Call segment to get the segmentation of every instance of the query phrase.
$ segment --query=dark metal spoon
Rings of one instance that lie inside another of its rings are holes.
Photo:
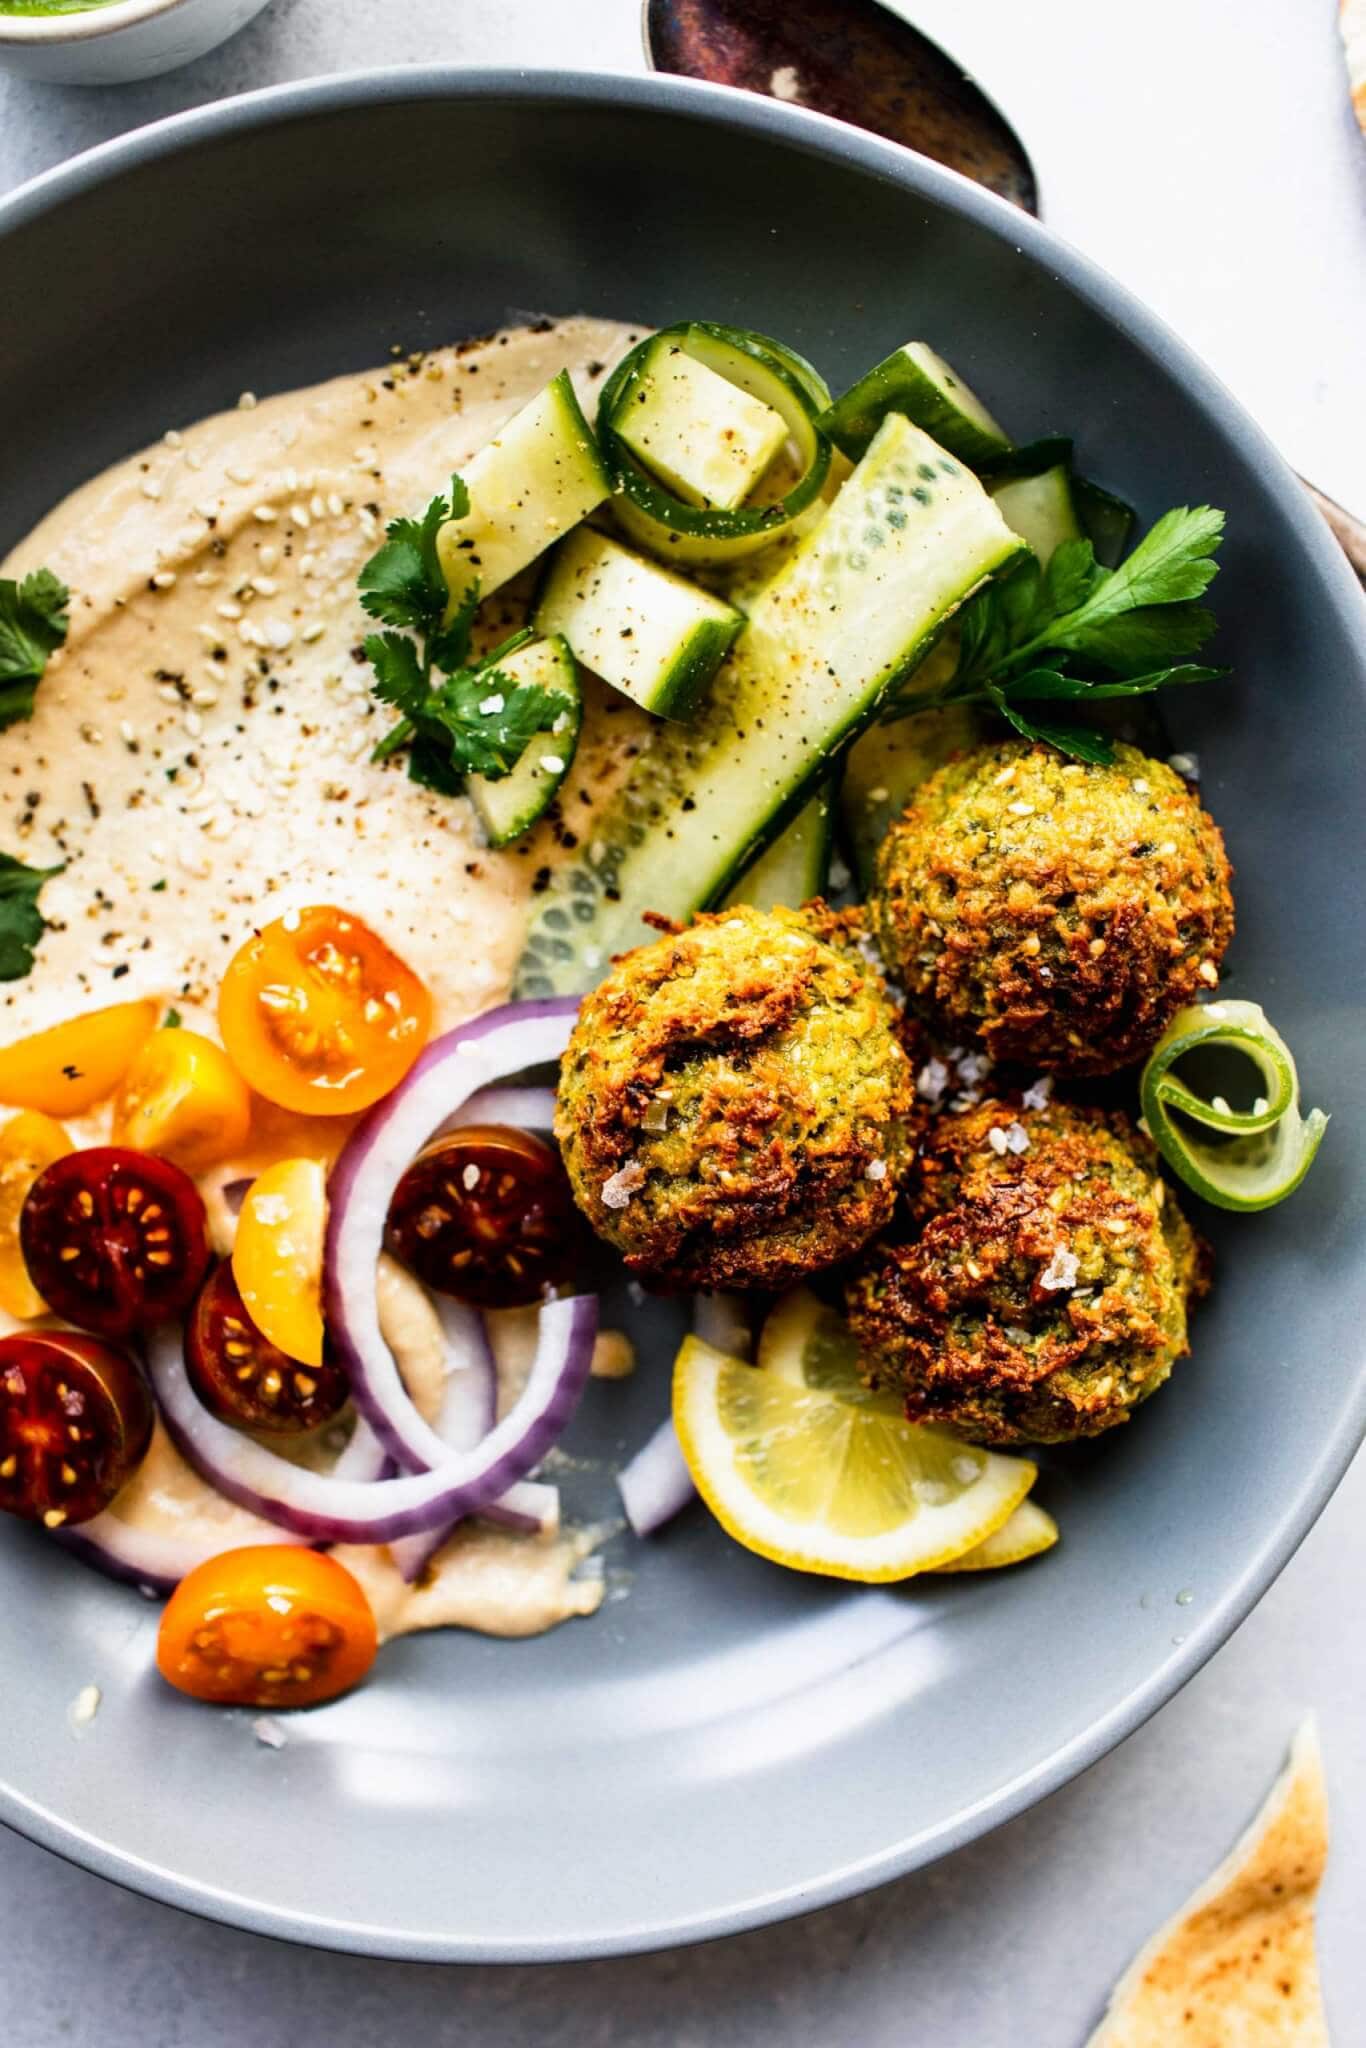
[[[980,89],[937,45],[877,0],[644,0],[643,27],[647,60],[655,69],[736,87],[811,108],[894,141],[967,176],[1032,214],[1039,213],[1038,183],[1027,151],[1010,123]],[[1366,524],[1301,479],[1362,581],[1366,585]]]
[[[654,69],[714,81],[810,107],[895,141],[956,170],[1031,213],[1038,213],[1037,182],[1028,156],[1011,125],[962,69],[917,29],[872,0],[644,0],[644,35],[648,60]]]

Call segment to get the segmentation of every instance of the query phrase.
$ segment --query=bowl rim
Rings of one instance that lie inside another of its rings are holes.
[[[92,42],[184,8],[205,4],[203,0],[102,0],[88,0],[87,6],[73,13],[25,16],[0,14],[0,47],[49,47]]]
[[[213,138],[384,102],[498,100],[575,108],[668,112],[775,139],[802,152],[862,168],[969,220],[1049,271],[1186,388],[1220,433],[1264,471],[1344,633],[1361,645],[1366,678],[1366,613],[1356,578],[1298,480],[1265,432],[1200,357],[1126,287],[1042,223],[944,166],[821,114],[723,86],[666,76],[417,64],[359,69],[321,79],[280,84],[178,113],[101,144],[39,175],[0,200],[0,239],[123,173],[170,159]],[[640,1953],[737,1933],[832,1904],[908,1873],[1000,1826],[1096,1763],[1175,1695],[1233,1633],[1284,1568],[1327,1503],[1366,1433],[1365,1370],[1296,1494],[1220,1601],[1206,1610],[1170,1654],[1108,1712],[1021,1773],[947,1820],[799,1885],[786,1885],[687,1919],[640,1923],[597,1938],[484,1940],[429,1935],[281,1910],[117,1850],[0,1780],[0,1821],[74,1863],[165,1903],[259,1933],[356,1954],[444,1962],[553,1962]],[[162,12],[189,0],[122,0],[116,11]]]

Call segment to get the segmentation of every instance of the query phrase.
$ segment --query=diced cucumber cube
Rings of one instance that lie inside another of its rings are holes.
[[[546,580],[535,616],[538,631],[563,635],[579,662],[646,710],[671,719],[686,719],[744,624],[736,608],[602,534],[586,528],[570,536],[559,548]]]
[[[438,537],[437,550],[454,609],[475,578],[484,597],[512,578],[606,499],[610,488],[591,429],[582,414],[567,371],[562,371],[499,431],[461,472],[471,503],[467,517],[446,523]]]
[[[620,440],[686,504],[733,509],[745,500],[787,439],[788,427],[777,411],[694,358],[676,337],[661,337],[646,355],[641,372],[629,383],[612,421]]]

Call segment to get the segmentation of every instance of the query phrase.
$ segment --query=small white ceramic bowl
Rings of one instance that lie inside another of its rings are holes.
[[[26,77],[65,84],[110,85],[155,76],[192,61],[223,42],[269,4],[269,0],[116,0],[72,13],[52,15],[0,15],[0,67]]]

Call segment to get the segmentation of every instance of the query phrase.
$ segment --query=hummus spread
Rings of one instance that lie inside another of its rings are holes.
[[[644,720],[622,699],[588,685],[584,729],[558,812],[507,851],[486,850],[467,800],[436,795],[409,781],[402,760],[375,767],[368,756],[393,715],[374,701],[360,643],[371,626],[356,599],[356,575],[395,514],[416,512],[564,366],[591,416],[601,379],[638,334],[614,322],[576,319],[445,350],[260,401],[245,393],[235,409],[182,428],[74,492],[10,555],[6,575],[48,566],[72,588],[71,632],[40,683],[33,717],[0,734],[0,846],[33,867],[63,866],[39,897],[47,927],[28,977],[0,985],[0,1043],[112,1003],[150,996],[213,1037],[220,973],[255,927],[308,904],[334,903],[361,916],[427,984],[439,1033],[505,997],[532,896],[586,830],[640,745]],[[604,1532],[576,1531],[537,1540],[472,1524],[455,1531],[418,1587],[406,1586],[384,1547],[340,1551],[366,1586],[384,1634],[455,1623],[499,1634],[528,1634],[600,1604],[602,1580],[574,1575]],[[158,1429],[148,1460],[109,1513],[179,1539],[201,1523],[211,1551],[273,1533],[205,1488]],[[349,1118],[307,1119],[261,1104],[245,1155],[215,1169],[207,1189],[218,1250],[227,1250],[232,1226],[217,1190],[270,1159],[301,1151],[332,1157],[352,1126]],[[422,1295],[389,1269],[380,1278],[390,1336],[423,1413],[435,1412],[442,1378],[438,1327]],[[521,620],[527,593],[514,584],[490,601],[489,635],[499,640]],[[106,1141],[108,1105],[68,1125],[82,1143]]]

